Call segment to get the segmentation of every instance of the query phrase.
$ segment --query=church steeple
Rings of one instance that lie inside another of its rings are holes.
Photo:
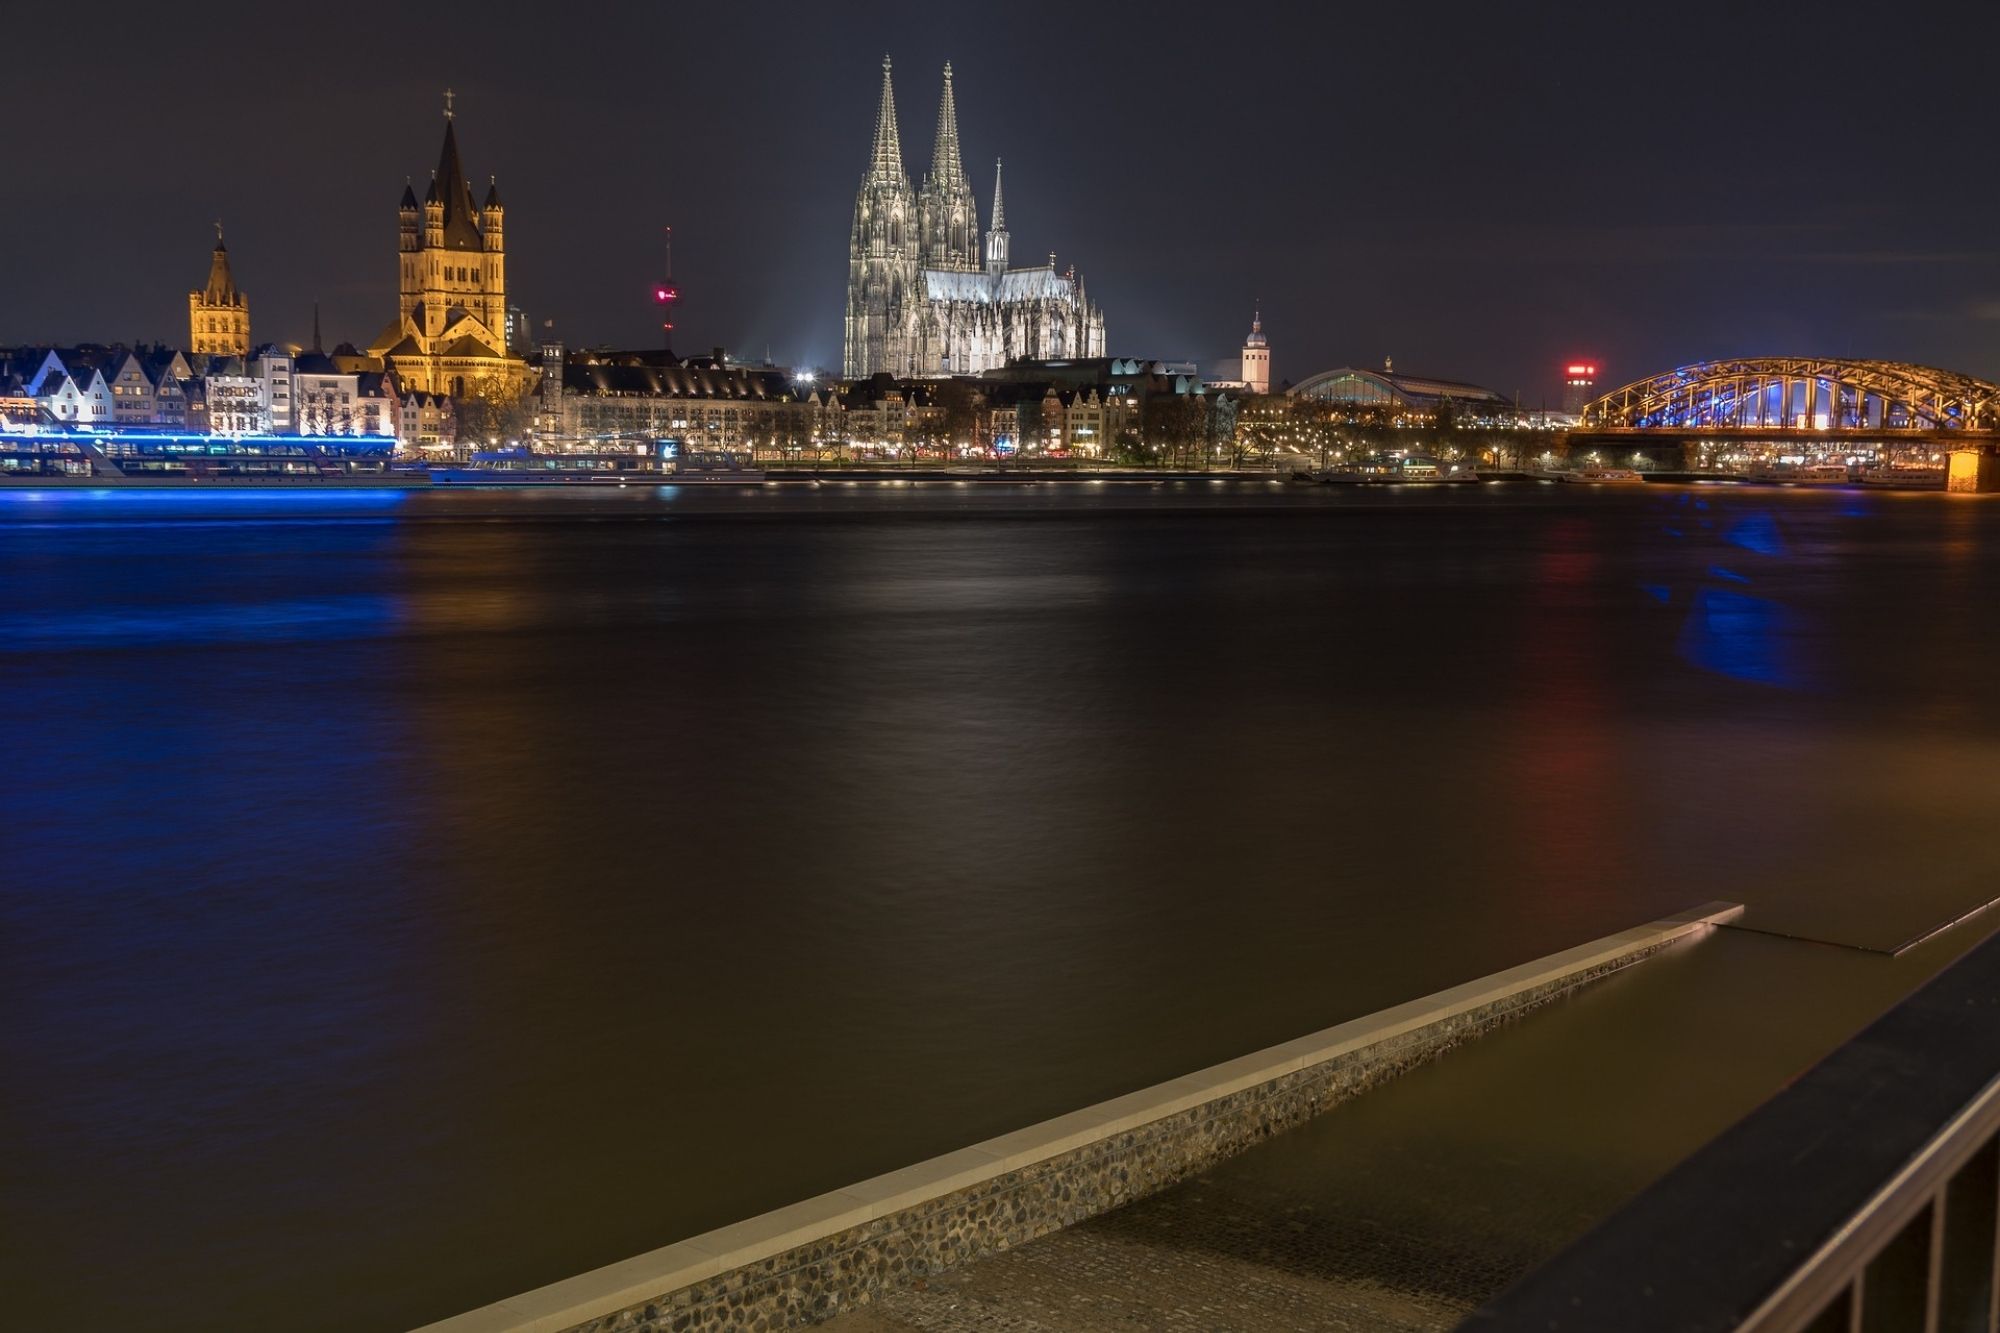
[[[893,181],[902,182],[907,189],[907,178],[903,167],[894,99],[890,57],[885,53],[882,63],[882,85],[875,128],[870,177],[885,183]]]
[[[931,175],[940,185],[953,186],[966,178],[962,161],[956,112],[952,68],[948,61],[943,70],[943,85],[935,137]]]
[[[991,273],[1004,273],[1008,268],[1009,237],[1005,222],[1002,170],[1002,161],[996,158],[994,197],[993,201],[992,224],[986,235],[986,268]]]
[[[204,294],[210,305],[230,305],[235,303],[237,296],[228,254],[224,241],[222,224],[218,220],[215,224],[216,242],[212,252],[210,272]]]
[[[445,247],[451,249],[480,249],[481,245],[471,191],[465,178],[455,134],[455,118],[452,108],[453,93],[446,91],[446,127],[433,189],[443,211],[442,219]]]
[[[976,202],[964,167],[960,146],[952,67],[945,63],[931,169],[924,180],[920,204],[920,258],[924,267],[949,271],[977,271],[979,259],[979,233]]]
[[[1244,343],[1242,351],[1241,378],[1247,391],[1259,394],[1270,392],[1270,351],[1267,338],[1262,329],[1260,308],[1254,307],[1252,328]]]

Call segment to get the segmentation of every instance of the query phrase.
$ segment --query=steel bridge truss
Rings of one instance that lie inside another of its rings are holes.
[[[1750,430],[1990,430],[2000,427],[2000,385],[1936,368],[1887,361],[1798,358],[1754,358],[1705,362],[1678,368],[1622,387],[1591,402],[1583,411],[1583,429]]]

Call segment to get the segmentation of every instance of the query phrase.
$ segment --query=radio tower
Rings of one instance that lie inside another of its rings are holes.
[[[674,305],[679,300],[679,293],[673,279],[672,250],[672,227],[667,225],[664,229],[665,251],[665,277],[654,285],[653,296],[655,304],[659,307],[666,350],[671,353]]]

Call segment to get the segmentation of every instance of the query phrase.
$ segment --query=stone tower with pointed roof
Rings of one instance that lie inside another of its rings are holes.
[[[973,374],[1023,358],[1103,357],[1103,312],[1089,303],[1075,270],[1058,271],[1053,253],[1047,266],[1012,269],[997,165],[992,229],[985,233],[983,257],[977,202],[963,164],[952,67],[946,64],[931,163],[920,193],[913,192],[902,162],[889,60],[885,55],[870,164],[857,196],[851,238],[843,371],[851,379],[886,372],[901,378]]]
[[[947,61],[935,136],[932,168],[925,178],[919,202],[919,257],[922,268],[950,271],[973,271],[980,267],[977,205],[963,163],[959,140],[952,69]]]
[[[445,130],[438,163],[421,206],[407,182],[399,206],[399,315],[370,346],[370,354],[381,357],[406,390],[461,396],[495,386],[512,393],[530,379],[526,363],[507,353],[504,209],[495,183],[490,184],[483,204],[476,205],[460,157],[451,92],[445,97]]]
[[[904,313],[916,283],[919,230],[915,198],[903,166],[889,57],[885,55],[870,164],[857,196],[851,232],[849,294],[845,328],[843,364],[846,376],[860,378],[905,361]]]
[[[250,323],[247,297],[235,285],[221,225],[218,221],[208,280],[204,290],[189,292],[190,353],[217,356],[247,356],[250,348]]]
[[[992,221],[986,236],[986,266],[989,273],[997,275],[1005,272],[1009,266],[1009,234],[1006,228],[1001,161],[996,158]]]
[[[1254,311],[1252,328],[1243,345],[1241,361],[1241,378],[1246,389],[1256,394],[1268,394],[1270,386],[1270,351],[1267,339],[1261,327],[1261,309]]]

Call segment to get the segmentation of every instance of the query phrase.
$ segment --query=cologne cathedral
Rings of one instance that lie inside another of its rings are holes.
[[[1022,359],[1103,357],[1106,338],[1102,312],[1089,302],[1074,269],[1059,273],[1053,252],[1045,266],[1011,268],[998,163],[990,226],[981,249],[977,204],[961,157],[951,67],[946,64],[931,170],[915,193],[903,166],[889,61],[885,56],[871,162],[857,197],[852,231],[843,366],[846,377],[859,378],[885,372],[900,378],[974,374]]]

